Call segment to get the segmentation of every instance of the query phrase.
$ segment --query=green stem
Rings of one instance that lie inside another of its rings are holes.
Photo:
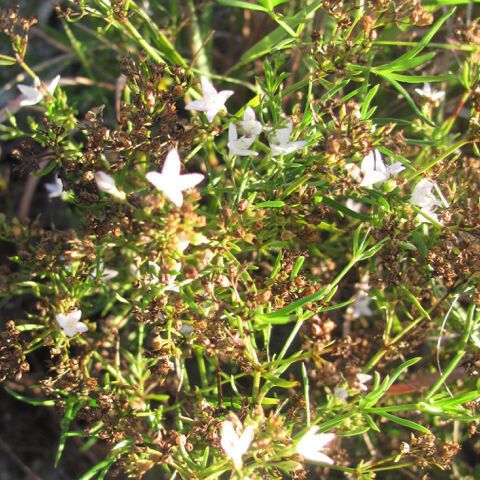
[[[438,157],[434,159],[420,168],[410,175],[406,175],[410,180],[415,178],[421,175],[425,172],[429,170],[438,163],[440,162],[456,151],[456,150],[461,148],[470,142],[467,140],[463,139],[458,142],[454,144],[450,147]]]
[[[204,388],[208,387],[207,369],[206,368],[205,360],[201,352],[197,349],[195,352],[197,360],[202,388]]]
[[[263,394],[261,399],[259,395],[261,378],[261,371],[259,370],[255,370],[255,372],[253,376],[252,397],[252,401],[255,403],[261,403],[261,401],[264,395]]]
[[[188,7],[189,13],[191,20],[192,42],[193,50],[193,55],[197,60],[198,66],[201,73],[209,76],[211,75],[211,71],[206,53],[205,54],[204,42],[202,39],[201,30],[196,13],[195,6],[193,0],[188,0]]]
[[[465,348],[469,339],[473,324],[473,320],[475,311],[475,306],[471,304],[467,314],[467,319],[464,331],[461,339],[457,348],[458,351],[455,356],[428,392],[425,397],[425,401],[428,401],[441,387],[445,382],[450,375],[455,369],[460,361],[465,355]]]
[[[161,64],[165,64],[166,63],[158,51],[154,48],[147,42],[145,40],[135,27],[131,23],[128,19],[122,23],[130,34],[154,60]]]

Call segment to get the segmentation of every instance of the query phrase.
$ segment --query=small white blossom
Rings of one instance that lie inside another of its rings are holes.
[[[420,96],[420,97],[433,103],[436,104],[445,97],[445,92],[443,91],[438,91],[432,90],[432,89],[429,83],[425,83],[422,89],[417,88],[414,90],[416,94]]]
[[[402,442],[401,445],[401,452],[399,452],[403,455],[408,455],[410,451],[410,445],[406,442]]]
[[[103,171],[99,171],[95,173],[95,179],[98,189],[115,197],[121,199],[125,199],[125,193],[120,191],[116,186],[115,181],[110,175]]]
[[[72,337],[78,333],[80,334],[86,332],[88,329],[87,325],[80,321],[80,319],[82,314],[81,310],[76,310],[67,314],[68,315],[58,314],[56,316],[56,320],[59,325],[63,330],[67,336]]]
[[[147,283],[151,285],[157,284],[159,283],[159,279],[158,277],[160,273],[160,266],[155,263],[151,261],[148,261],[149,270],[154,272],[150,274],[149,280],[148,278]]]
[[[255,140],[255,137],[244,137],[238,138],[237,130],[234,124],[230,123],[229,127],[228,136],[228,142],[227,146],[231,155],[244,156],[257,156],[258,154],[256,151],[248,149],[252,144]]]
[[[166,284],[164,289],[165,293],[167,291],[180,292],[180,286],[186,285],[194,281],[190,279],[185,280],[182,282],[178,282],[177,278],[181,270],[182,265],[181,262],[177,262],[174,266],[172,270],[175,273],[169,273],[165,275],[166,280]],[[145,281],[151,285],[156,285],[160,283],[160,266],[153,262],[148,261],[148,265],[151,272],[149,278]]]
[[[356,373],[356,378],[359,384],[359,388],[363,391],[367,391],[369,389],[368,388],[365,384],[369,382],[372,378],[372,376],[367,374],[359,373],[357,375]]]
[[[261,123],[256,120],[255,112],[251,107],[247,107],[244,112],[243,119],[237,123],[241,129],[246,137],[257,137],[262,132],[263,128]]]
[[[58,174],[55,174],[53,183],[45,183],[45,188],[47,191],[49,199],[50,198],[60,197],[62,195],[63,191],[63,184],[62,180],[58,177]]]
[[[221,445],[225,453],[233,462],[235,469],[238,470],[242,468],[242,457],[247,452],[254,437],[254,426],[247,426],[239,436],[236,432],[233,424],[230,420],[225,420],[222,425],[221,438]]]
[[[435,211],[437,207],[443,205],[441,201],[437,197],[433,191],[436,185],[434,182],[426,179],[422,179],[415,186],[409,201],[420,208],[422,212],[437,221],[439,221]],[[419,220],[427,223],[431,221],[426,217],[420,216]]]
[[[201,78],[201,81],[203,97],[197,100],[192,101],[185,106],[185,110],[206,111],[206,118],[211,123],[219,111],[225,109],[225,103],[228,98],[233,95],[234,92],[230,90],[223,90],[219,92],[216,90],[209,80],[205,78]]]
[[[320,427],[316,426],[312,426],[298,443],[296,448],[296,452],[304,457],[305,460],[333,465],[334,464],[333,460],[322,452],[327,444],[331,442],[335,437],[335,435],[331,433],[317,433]]]
[[[179,253],[183,253],[188,247],[190,244],[190,242],[186,235],[182,233],[181,233],[179,234],[178,234],[176,239],[177,241],[177,249],[176,249]]]
[[[180,175],[181,164],[177,149],[172,149],[168,153],[161,173],[155,172],[149,172],[146,176],[147,180],[151,183],[167,197],[173,203],[178,207],[181,207],[183,203],[183,196],[182,192],[194,187],[202,181],[204,176],[198,173]]]
[[[360,202],[358,202],[350,198],[349,198],[346,203],[346,207],[355,212],[360,213],[363,207],[363,204]]]
[[[369,317],[373,315],[373,311],[369,307],[371,300],[367,293],[364,291],[358,291],[355,297],[355,301],[353,303],[353,320],[362,317]]]
[[[167,279],[167,286],[166,286],[164,291],[171,291],[179,293],[180,289],[180,285],[176,280],[180,271],[181,271],[182,264],[179,262],[177,262],[174,267],[173,270],[179,273],[172,274],[168,274]]]
[[[41,83],[39,78],[35,77],[33,86],[28,86],[20,83],[17,87],[21,92],[23,97],[20,102],[20,106],[29,106],[37,104],[42,101],[45,95],[41,87]],[[59,74],[50,81],[43,84],[48,94],[53,95],[56,88],[60,79]]]
[[[118,276],[119,272],[113,269],[105,268],[102,272],[102,280],[104,281],[108,281]]]
[[[379,150],[375,149],[365,156],[361,163],[360,168],[353,164],[347,164],[346,167],[350,169],[350,175],[355,179],[361,181],[360,186],[371,188],[374,184],[383,182],[404,170],[405,167],[399,162],[395,162],[389,166],[385,165]]]
[[[346,388],[339,387],[334,390],[334,396],[338,399],[342,401],[346,400],[348,398],[349,394]]]
[[[281,155],[286,155],[294,152],[303,148],[309,142],[303,141],[290,141],[290,137],[293,129],[293,124],[290,120],[287,127],[281,129],[275,130],[271,139],[269,139],[270,149],[271,147],[272,156]]]
[[[99,269],[101,273],[100,279],[105,282],[107,282],[118,276],[119,272],[113,269],[105,268],[104,269],[104,265],[103,261],[99,261]],[[91,277],[95,279],[97,276],[97,268],[96,267],[92,270],[91,274]]]

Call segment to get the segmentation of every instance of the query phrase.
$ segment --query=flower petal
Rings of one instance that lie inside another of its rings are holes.
[[[46,89],[52,96],[57,86],[61,77],[59,76],[61,75],[58,75],[56,76],[46,84]]]
[[[168,188],[168,182],[165,181],[166,177],[162,174],[158,172],[155,172],[151,171],[153,172],[148,172],[146,175],[147,180],[154,185],[154,187],[163,192],[165,188]]]
[[[169,177],[175,177],[180,175],[181,164],[177,148],[173,148],[173,149],[169,151],[165,160],[162,170],[162,175]]]
[[[197,173],[192,173],[179,176],[176,182],[177,188],[181,191],[189,189],[194,187],[200,183],[204,179],[204,175]]]
[[[212,83],[205,77],[202,77],[201,79],[202,93],[205,97],[217,95],[217,91],[214,87]]]
[[[185,105],[185,109],[188,110],[201,111],[205,111],[209,108],[205,99],[201,98],[193,101]]]
[[[178,207],[181,207],[183,204],[183,195],[181,190],[175,187],[170,187],[162,190],[166,197],[173,203]]]

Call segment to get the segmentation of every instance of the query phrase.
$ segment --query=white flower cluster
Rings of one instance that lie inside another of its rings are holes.
[[[227,457],[231,460],[234,467],[237,471],[241,470],[243,465],[243,457],[248,451],[251,445],[255,435],[255,427],[251,425],[243,427],[237,417],[232,413],[229,415],[236,421],[227,420],[223,421],[221,428],[221,445],[223,450]],[[301,455],[305,461],[334,465],[334,460],[324,453],[326,446],[335,439],[335,434],[331,433],[318,433],[319,427],[314,425],[303,435],[297,443],[295,449],[296,453]]]
[[[293,123],[289,121],[288,126],[280,129],[274,130],[270,128],[264,128],[260,122],[256,119],[254,111],[251,107],[247,107],[244,112],[243,120],[237,123],[242,134],[239,138],[237,127],[234,123],[229,123],[227,146],[231,155],[242,156],[257,156],[259,152],[249,149],[263,130],[271,132],[269,142],[272,156],[285,155],[292,153],[304,147],[308,143],[305,141],[291,141],[291,136],[293,129]],[[188,110],[193,110],[206,112],[207,121],[212,122],[218,112],[225,109],[225,102],[234,92],[230,90],[226,90],[218,92],[214,87],[206,78],[201,78],[203,98],[191,102],[184,107]]]
[[[222,423],[221,436],[221,446],[227,456],[231,459],[235,469],[240,471],[243,463],[242,458],[247,452],[254,437],[255,429],[253,426],[246,426],[241,433],[237,433],[234,424],[230,420],[226,420]]]
[[[379,150],[375,149],[365,156],[359,167],[357,165],[350,163],[345,166],[353,179],[361,182],[360,186],[371,188],[374,184],[382,183],[404,170],[405,167],[399,162],[395,162],[390,165],[386,165]]]
[[[436,195],[433,191],[437,189],[439,193],[437,185],[433,182],[427,179],[421,179],[416,185],[410,198],[410,202],[420,208],[422,214],[417,217],[418,221],[428,222],[432,219],[441,224],[435,211],[437,207],[442,206],[446,208],[449,206],[447,202],[438,198],[438,194]]]
[[[289,119],[287,127],[276,129],[265,127],[258,121],[252,108],[248,107],[244,109],[243,119],[236,125],[231,122],[228,129],[228,147],[230,155],[243,156],[257,156],[258,152],[250,148],[263,131],[268,133],[271,156],[288,155],[305,147],[308,142],[300,140],[292,140],[293,124]],[[177,207],[181,207],[183,203],[183,192],[196,186],[204,179],[204,175],[197,173],[181,174],[181,162],[177,149],[173,148],[168,152],[161,172],[152,171],[146,174],[146,179],[169,200]],[[386,165],[380,152],[375,149],[365,156],[360,165],[350,164],[346,165],[350,175],[364,187],[370,188],[387,180],[403,171],[405,167],[399,161]],[[217,91],[205,77],[201,81],[203,97],[185,105],[186,110],[205,111],[207,120],[211,123],[220,110],[225,110],[225,101],[235,93],[230,90]],[[434,211],[439,205],[449,206],[441,202],[433,192],[436,184],[423,178],[415,187],[409,202],[420,208],[424,221],[439,220]],[[41,101],[46,94],[52,95],[61,77],[56,77],[42,86],[37,77],[33,87],[18,85],[24,97],[22,105],[32,105]],[[122,201],[126,198],[125,192],[119,190],[112,176],[103,171],[97,171],[94,176],[98,189]],[[73,332],[82,333],[87,330],[86,325],[79,321],[82,311],[78,310],[66,316],[57,316],[57,321],[69,337]],[[366,292],[359,292],[354,305],[354,318],[371,315],[370,298]],[[168,280],[165,291],[178,292],[180,285],[176,279],[181,270],[182,264],[177,261],[172,273],[168,275]],[[45,187],[50,198],[61,196],[63,192],[63,182],[56,174],[53,183],[47,183]],[[102,267],[103,271],[100,278],[107,282],[119,273]],[[152,276],[152,283],[158,282],[159,266],[152,264],[156,274]],[[432,92],[424,90],[425,96]],[[439,100],[439,94],[434,99]]]
[[[383,160],[381,153],[376,149],[365,156],[359,167],[355,164],[351,163],[346,164],[345,166],[350,176],[360,183],[360,186],[370,188],[374,185],[380,184],[402,172],[406,168],[399,162],[395,162],[390,165],[386,165]],[[416,217],[419,222],[430,222],[432,219],[440,223],[437,215],[434,210],[441,206],[447,208],[449,205],[442,197],[435,183],[427,179],[422,179],[416,185],[409,200],[413,204],[420,208],[422,214]],[[436,188],[438,196],[433,192]]]

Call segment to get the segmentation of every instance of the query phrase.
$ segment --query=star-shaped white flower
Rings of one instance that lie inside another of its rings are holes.
[[[54,177],[54,181],[50,183],[45,183],[44,187],[47,191],[48,197],[51,198],[59,197],[62,195],[63,191],[63,183],[61,179],[59,178],[57,172]]]
[[[355,301],[353,303],[353,318],[355,319],[359,318],[363,316],[365,317],[369,317],[373,315],[373,311],[369,307],[371,300],[367,293],[364,291],[358,291],[355,297]]]
[[[448,204],[445,205],[438,199],[433,191],[437,187],[435,183],[427,179],[422,179],[415,186],[409,201],[420,208],[422,212],[437,221],[439,220],[435,212],[436,208],[443,205],[448,207]],[[426,217],[420,215],[419,220],[428,223],[431,221]]]
[[[312,426],[298,443],[296,448],[296,452],[304,457],[304,459],[314,462],[325,463],[330,465],[335,464],[333,460],[322,452],[327,444],[331,442],[335,437],[335,435],[331,433],[317,433],[320,427],[316,426]]]
[[[202,181],[204,177],[202,174],[196,173],[180,175],[181,164],[177,149],[175,148],[168,153],[161,173],[155,172],[151,172],[147,173],[146,178],[171,201],[178,207],[181,207],[183,203],[183,196],[182,192],[194,187]]]
[[[20,102],[20,106],[29,106],[37,104],[42,101],[45,95],[40,86],[41,82],[39,78],[35,77],[33,86],[28,86],[20,83],[17,87],[21,92],[23,97]],[[54,95],[53,94],[56,88],[60,79],[60,75],[58,75],[49,81],[44,83],[45,88],[50,95]]]
[[[275,130],[273,134],[271,139],[269,139],[269,144],[272,152],[272,156],[281,155],[286,155],[294,152],[303,148],[309,142],[303,141],[290,141],[290,137],[293,129],[293,124],[290,120],[287,127],[281,129]]]
[[[79,334],[86,332],[88,329],[87,325],[80,321],[81,316],[82,314],[81,310],[76,310],[66,314],[68,315],[58,314],[56,316],[56,320],[58,324],[63,330],[68,337],[72,337],[78,333]]]
[[[235,93],[231,90],[223,90],[219,92],[215,89],[211,82],[202,76],[201,81],[203,97],[197,100],[192,101],[185,106],[185,110],[206,111],[206,118],[211,123],[219,111],[225,109],[225,101]]]
[[[244,137],[238,138],[237,130],[234,124],[230,123],[229,127],[228,136],[228,142],[227,146],[231,155],[244,156],[257,156],[259,153],[253,150],[249,150],[249,148],[255,140],[255,137]]]
[[[109,194],[117,198],[121,199],[125,199],[125,193],[119,190],[116,186],[115,180],[110,175],[105,172],[101,171],[97,171],[95,174],[95,181],[99,190]]]
[[[363,391],[367,391],[369,389],[368,388],[365,384],[372,380],[372,376],[370,375],[361,373],[357,373],[359,374],[356,374],[356,380],[358,381],[358,385],[361,390]]]
[[[442,99],[446,96],[444,91],[436,91],[431,89],[430,83],[425,83],[422,89],[417,88],[413,91],[422,98],[435,104],[436,104]]]
[[[99,263],[99,271],[101,272],[100,279],[101,280],[105,282],[107,282],[118,276],[119,272],[117,270],[106,268],[104,268],[104,263],[102,259]],[[91,277],[95,279],[97,276],[97,268],[96,267],[92,270],[91,274]]]
[[[262,124],[256,120],[255,111],[250,107],[246,107],[245,112],[244,110],[243,120],[239,121],[238,124],[242,131],[245,137],[256,137],[262,132],[263,128]]]
[[[405,167],[399,162],[395,162],[391,165],[386,166],[382,158],[382,156],[379,150],[375,149],[365,156],[360,165],[360,172],[357,168],[352,170],[351,175],[359,181],[361,177],[361,186],[371,188],[374,184],[383,182],[402,171]]]
[[[247,426],[239,436],[236,432],[233,423],[226,419],[222,424],[221,439],[221,445],[225,453],[233,462],[235,469],[238,470],[242,468],[242,457],[247,452],[254,437],[254,426]]]

